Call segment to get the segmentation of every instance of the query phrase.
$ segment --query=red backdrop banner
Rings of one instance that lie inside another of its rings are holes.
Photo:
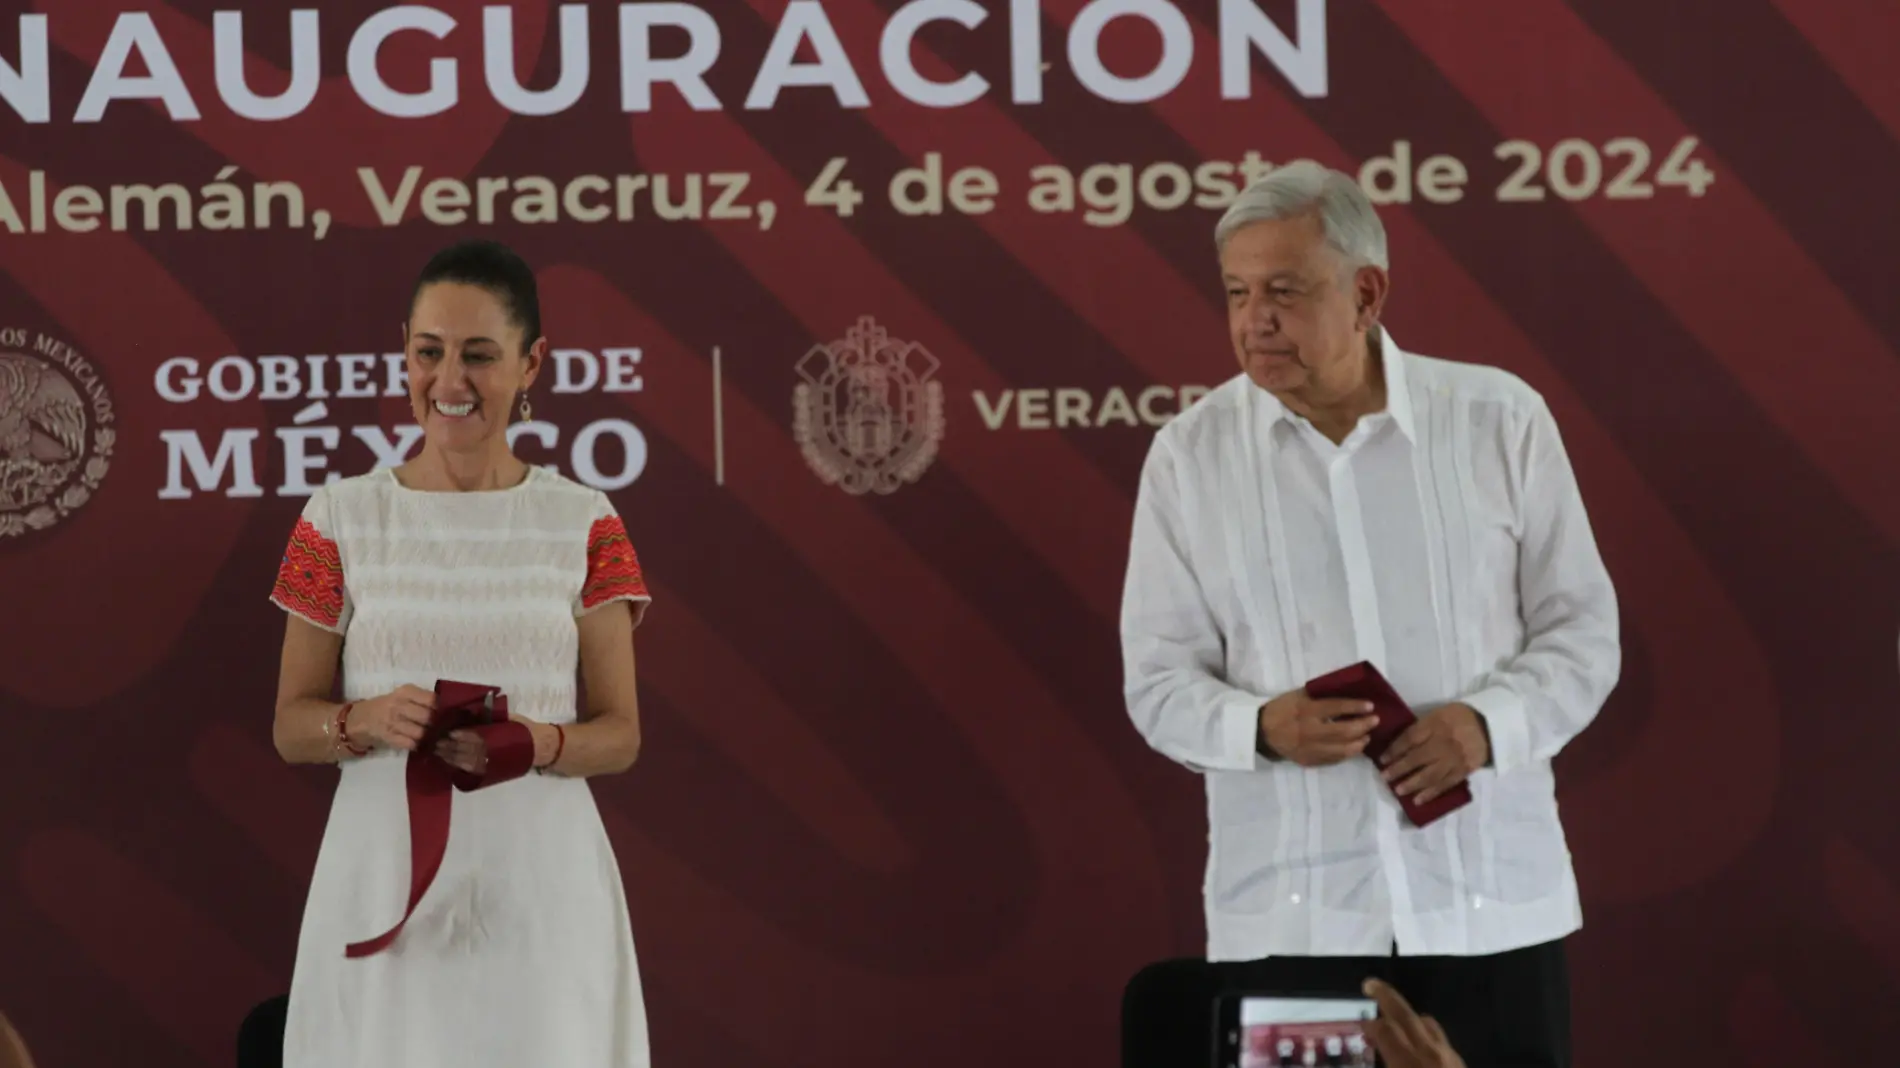
[[[1205,824],[1198,780],[1144,747],[1121,703],[1116,621],[1135,474],[1155,428],[1232,373],[1210,230],[1241,183],[1275,163],[1306,156],[1358,173],[1383,208],[1395,267],[1388,325],[1408,349],[1508,367],[1545,393],[1562,425],[1625,609],[1626,673],[1599,721],[1560,758],[1561,799],[1587,904],[1573,952],[1580,1065],[1868,1063],[1900,1041],[1900,794],[1888,757],[1900,740],[1900,208],[1899,14],[1872,0],[741,0],[611,4],[337,1],[312,11],[238,0],[15,0],[0,17],[0,968],[0,1006],[46,1065],[219,1066],[248,1007],[283,990],[334,772],[283,766],[268,733],[282,616],[265,601],[292,520],[322,480],[398,461],[414,446],[398,355],[411,278],[434,249],[470,234],[507,240],[538,268],[554,360],[516,450],[613,496],[657,596],[639,643],[648,744],[635,771],[594,787],[625,873],[661,1065],[1112,1064],[1120,987],[1145,961],[1200,952]],[[848,356],[881,345],[894,356],[876,384],[852,375]]]

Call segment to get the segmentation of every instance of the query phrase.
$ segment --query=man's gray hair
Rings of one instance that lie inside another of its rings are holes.
[[[1386,230],[1367,196],[1355,178],[1304,158],[1281,166],[1244,188],[1215,226],[1216,250],[1223,250],[1233,234],[1250,225],[1313,213],[1319,217],[1328,244],[1343,255],[1349,272],[1368,265],[1389,270]]]

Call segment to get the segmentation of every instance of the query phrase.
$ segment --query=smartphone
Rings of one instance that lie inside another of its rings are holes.
[[[1216,1068],[1376,1068],[1380,1064],[1363,1030],[1363,1022],[1377,1016],[1377,1004],[1370,999],[1334,996],[1299,996],[1235,993],[1222,996],[1216,1001]]]

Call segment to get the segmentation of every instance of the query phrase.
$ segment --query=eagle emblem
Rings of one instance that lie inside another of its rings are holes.
[[[0,350],[0,538],[47,528],[84,504],[97,489],[108,468],[115,434],[113,428],[98,425],[96,405],[88,400],[80,380],[65,373],[68,369],[38,355]],[[88,372],[89,385],[103,397],[103,385]],[[71,360],[78,361],[77,355],[65,349]],[[109,400],[102,403],[109,419]]]

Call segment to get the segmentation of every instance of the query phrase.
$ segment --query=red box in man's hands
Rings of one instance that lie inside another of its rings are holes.
[[[1364,752],[1377,765],[1379,758],[1398,736],[1416,721],[1416,716],[1379,671],[1369,662],[1363,661],[1319,677],[1307,683],[1305,689],[1310,697],[1318,699],[1355,699],[1371,702],[1377,721]],[[1397,798],[1413,825],[1424,827],[1471,802],[1472,795],[1468,781],[1420,806],[1415,796]]]

